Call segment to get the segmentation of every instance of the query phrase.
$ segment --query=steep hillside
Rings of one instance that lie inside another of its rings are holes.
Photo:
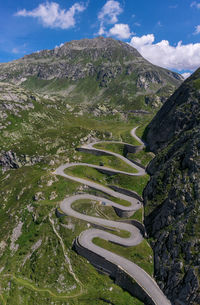
[[[97,140],[114,140],[135,143],[130,134],[130,130],[136,125],[149,121],[151,116],[131,113],[125,114],[114,110],[110,107],[104,108],[97,107],[98,116],[88,112],[84,113],[81,105],[70,104],[56,96],[42,95],[9,83],[1,82],[0,87],[0,112],[1,118],[0,141],[0,196],[1,200],[0,211],[0,303],[10,305],[33,305],[37,304],[68,305],[90,304],[141,305],[139,301],[116,285],[108,276],[99,274],[85,259],[77,255],[73,248],[74,239],[84,230],[88,228],[88,223],[69,217],[58,218],[55,213],[62,199],[73,194],[86,193],[95,194],[95,191],[80,184],[54,175],[54,171],[59,165],[68,162],[87,162],[128,170],[127,165],[116,158],[108,156],[92,156],[74,150],[82,144]],[[84,167],[78,171],[90,179],[97,180],[105,185],[109,184],[121,187],[127,187],[141,194],[148,177],[133,179],[128,178],[124,179],[124,175],[108,175],[95,171],[88,171]],[[151,249],[146,241],[141,246],[124,251],[124,248],[115,246],[113,250],[132,259],[144,268],[148,273],[152,274],[153,266]],[[118,219],[112,209],[106,210],[91,202],[80,201],[75,203],[78,210],[85,214],[103,217],[102,213],[113,219]],[[142,219],[142,209],[135,216],[138,221]],[[145,152],[139,152],[143,155],[136,156],[145,158]],[[119,145],[120,152],[125,150]],[[112,249],[112,244],[107,246]],[[104,192],[98,194],[104,196]]]
[[[193,75],[184,82],[176,92],[172,95],[168,101],[160,110],[154,118],[151,123],[148,127],[147,140],[150,146],[151,150],[155,151],[168,145],[175,137],[179,137],[183,131],[191,130],[199,127],[200,119],[199,105],[200,93],[200,69],[198,69]]]
[[[140,55],[137,50],[125,43],[109,38],[100,37],[93,39],[85,39],[78,41],[73,41],[65,44],[52,50],[45,50],[26,56],[21,59],[8,63],[0,65],[1,72],[0,81],[11,81],[22,85],[27,88],[36,90],[39,92],[46,92],[53,95],[58,94],[75,103],[92,105],[109,103],[108,104],[131,110],[138,109],[146,109],[150,106],[157,108],[167,99],[182,82],[182,77],[178,74],[151,64]]]
[[[26,304],[79,305],[89,304],[142,305],[139,301],[113,283],[108,276],[99,274],[85,259],[77,255],[73,248],[74,239],[90,224],[70,217],[57,217],[61,200],[73,194],[86,193],[95,194],[97,192],[80,184],[53,174],[57,167],[68,162],[78,162],[89,163],[128,170],[126,165],[115,157],[88,155],[74,149],[82,144],[97,140],[112,140],[138,144],[130,135],[130,130],[135,126],[140,125],[140,136],[145,125],[151,120],[154,107],[158,107],[182,81],[181,77],[177,74],[150,64],[134,49],[127,44],[111,39],[98,38],[91,40],[84,40],[67,43],[61,47],[36,53],[10,63],[0,65],[0,182],[0,195],[1,199],[0,214],[0,301],[4,305]],[[135,191],[140,195],[149,177],[126,177],[122,174],[112,175],[83,167],[72,170],[73,175],[79,175],[104,185],[110,185]],[[146,240],[142,245],[128,250],[118,246],[105,243],[105,246],[139,264],[147,273],[152,274],[153,266],[152,251]],[[102,213],[112,220],[119,219],[111,208],[107,210],[92,202],[75,202],[76,208],[83,213],[102,217]],[[108,150],[114,150],[146,165],[152,156],[143,150],[134,155],[128,152],[124,145],[109,145]],[[142,222],[142,208],[132,217]],[[112,199],[99,191],[99,195]],[[127,232],[116,232],[123,235]]]
[[[148,233],[151,238],[154,251],[155,273],[156,278],[165,293],[173,302],[173,304],[200,304],[200,271],[199,267],[200,261],[200,208],[199,204],[200,196],[200,161],[199,157],[200,149],[200,68],[191,77],[184,82],[181,86],[159,111],[146,130],[146,136],[150,149],[158,153],[149,165],[148,170],[151,175],[151,179],[144,192],[145,202],[145,222]]]

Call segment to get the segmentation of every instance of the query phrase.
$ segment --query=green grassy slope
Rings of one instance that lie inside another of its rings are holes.
[[[35,156],[42,156],[42,161],[33,165],[28,164],[17,169],[0,173],[0,194],[1,198],[0,213],[0,303],[9,305],[45,304],[106,304],[107,300],[116,305],[142,304],[113,283],[109,277],[99,274],[87,261],[72,250],[73,240],[82,231],[87,228],[87,224],[82,221],[68,217],[58,219],[55,215],[55,211],[63,197],[79,192],[96,193],[102,194],[86,188],[79,184],[63,178],[53,176],[53,171],[61,164],[67,162],[90,162],[96,164],[102,162],[106,165],[126,170],[130,170],[127,165],[113,157],[99,157],[78,152],[74,149],[90,139],[126,141],[130,140],[129,132],[133,127],[148,121],[152,116],[136,116],[132,114],[128,115],[125,123],[124,118],[117,114],[112,116],[108,113],[97,117],[92,114],[80,114],[80,108],[71,105],[66,107],[66,103],[58,98],[53,100],[46,97],[37,100],[32,99],[34,109],[24,110],[17,115],[9,111],[4,121],[5,127],[0,130],[0,150],[16,152],[17,156],[26,155],[30,157]],[[106,184],[114,184],[135,190],[141,194],[148,177],[142,178],[128,179],[123,175],[117,175],[111,178],[101,174],[100,179]],[[152,272],[151,253],[146,242],[142,246],[138,261],[148,272]],[[118,219],[111,208],[109,211],[98,207],[94,214],[98,213],[101,218],[102,214],[113,219]],[[137,261],[136,249],[131,249],[127,256]],[[71,273],[69,266],[64,257],[65,252],[70,260],[73,271],[76,277]],[[143,211],[138,211],[134,217],[141,221]],[[118,251],[124,254],[124,249],[112,249]],[[96,174],[94,170],[91,174],[94,178]],[[87,211],[87,206],[80,209]],[[144,252],[145,246],[148,251]],[[61,239],[64,245],[63,249]]]

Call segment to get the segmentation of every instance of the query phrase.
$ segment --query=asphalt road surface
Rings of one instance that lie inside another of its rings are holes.
[[[137,199],[117,192],[109,188],[86,179],[75,177],[65,173],[64,170],[70,167],[77,166],[87,166],[98,169],[108,170],[109,172],[125,174],[131,176],[140,176],[145,174],[145,170],[141,167],[135,164],[119,154],[104,150],[92,147],[99,142],[95,142],[83,146],[83,148],[93,150],[109,153],[109,154],[117,157],[125,162],[133,168],[137,169],[137,173],[130,173],[116,170],[100,166],[83,163],[71,163],[65,164],[57,168],[54,173],[93,188],[104,192],[116,198],[119,198],[127,201],[131,204],[127,207],[126,207],[104,198],[86,194],[75,195],[64,199],[60,205],[61,210],[67,215],[80,219],[87,222],[102,226],[103,227],[124,230],[129,232],[129,238],[123,238],[99,229],[88,229],[81,233],[78,239],[80,245],[101,256],[116,265],[117,265],[133,278],[145,291],[154,302],[156,305],[170,305],[170,302],[160,289],[154,279],[147,274],[144,270],[134,263],[125,258],[113,253],[98,246],[93,243],[93,239],[97,237],[109,241],[116,243],[123,246],[134,246],[139,244],[143,241],[143,237],[139,229],[133,225],[121,222],[113,221],[106,219],[85,215],[73,210],[72,206],[73,202],[82,199],[94,200],[100,202],[104,202],[104,205],[108,206],[112,206],[123,211],[130,211],[134,212],[142,207],[142,203]],[[137,127],[131,130],[131,134],[140,144],[141,149],[143,149],[145,145],[135,134],[135,133]],[[122,142],[108,142],[111,143],[115,143],[128,144]]]

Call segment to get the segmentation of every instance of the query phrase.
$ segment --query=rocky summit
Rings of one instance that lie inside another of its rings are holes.
[[[142,109],[150,107],[159,108],[181,83],[184,79],[178,74],[151,64],[140,55],[137,50],[126,43],[109,38],[98,37],[93,39],[86,39],[68,42],[63,45],[52,50],[46,50],[38,52],[25,56],[21,59],[0,65],[0,80],[12,82],[19,84],[29,89],[37,90],[37,92],[46,92],[53,94],[59,94],[64,97],[71,100],[75,103],[79,103],[92,105],[100,103],[107,103],[116,105],[120,108],[132,109]]]
[[[148,167],[148,171],[151,175],[151,179],[144,191],[145,205],[145,224],[149,235],[152,239],[152,243],[154,251],[155,271],[155,275],[160,286],[169,298],[175,304],[189,304],[194,305],[200,304],[200,271],[199,267],[200,263],[200,213],[199,207],[200,197],[200,161],[199,157],[200,149],[200,69],[198,69],[190,78],[186,80],[174,94],[169,99],[160,110],[146,129],[146,138],[151,150],[157,153],[155,158],[150,163]]]

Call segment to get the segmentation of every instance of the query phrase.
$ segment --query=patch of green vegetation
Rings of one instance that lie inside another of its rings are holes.
[[[39,78],[35,76],[31,76],[30,78],[29,76],[25,82],[23,82],[23,86],[26,88],[33,90],[37,89],[40,90],[45,88],[46,89],[48,88],[51,83],[51,86],[54,81],[55,80],[47,80]],[[56,80],[59,81],[61,80]]]
[[[98,203],[96,201],[92,201],[89,199],[81,199],[76,201],[72,204],[72,208],[76,211],[82,214],[84,214],[90,216],[94,216],[99,217],[97,207]]]
[[[104,142],[100,142],[102,143],[98,143],[93,146],[96,148],[101,149],[109,151],[120,154],[121,155],[123,155],[124,149],[124,145],[122,144],[110,143]]]
[[[118,170],[132,173],[136,173],[137,171],[137,170],[133,168],[126,163],[122,160],[114,156],[94,156],[93,154],[89,153],[84,153],[78,152],[77,155],[77,159],[84,163],[85,163],[103,166]],[[103,167],[102,168],[103,170]]]
[[[144,140],[146,139],[146,130],[149,123],[149,122],[148,118],[146,122],[145,122],[137,128],[136,133],[137,136]]]
[[[125,292],[118,286],[113,284],[112,280],[105,276],[99,275],[97,272],[97,278],[93,278],[94,282],[94,287],[84,291],[81,295],[71,296],[59,296],[52,294],[51,290],[46,289],[46,291],[36,287],[31,283],[29,281],[18,278],[12,275],[4,278],[1,283],[3,288],[9,287],[8,292],[1,295],[1,299],[3,300],[3,305],[6,304],[13,305],[17,304],[24,305],[30,304],[31,305],[39,304],[46,305],[47,301],[54,305],[75,305],[84,304],[82,305],[91,304],[102,305],[107,304],[106,300],[111,302],[117,305],[142,305],[143,303],[134,298],[129,294]]]
[[[135,263],[143,269],[150,275],[152,276],[153,274],[153,252],[146,240],[143,240],[139,245],[132,247],[125,247],[118,245],[112,243],[101,239],[99,238],[94,238],[93,242],[97,245],[115,253],[126,258],[127,258]]]
[[[116,143],[100,142],[102,143],[98,143],[93,146],[96,148],[103,149],[109,151],[120,154],[120,155],[124,155],[125,145],[120,143]],[[132,140],[132,145],[140,145],[140,143],[136,140]]]
[[[112,220],[120,221],[124,219],[124,218],[119,217],[112,206],[106,206],[102,205],[100,201],[96,201],[87,199],[85,200],[79,200],[73,203],[72,206],[75,210],[86,215],[94,216]],[[143,223],[143,208],[142,208],[138,210],[128,219],[134,219],[142,223]],[[106,196],[108,198],[107,199],[111,200],[120,204],[122,204],[119,199],[111,197],[112,196]],[[105,195],[100,192],[97,194],[93,194],[101,197],[105,196]],[[90,194],[93,191],[89,191]]]
[[[199,90],[200,88],[200,78],[197,79],[193,81],[193,85],[195,88],[195,89]]]
[[[131,190],[136,192],[141,196],[142,196],[143,190],[149,180],[149,176],[147,174],[143,176],[127,176],[120,174],[116,175],[115,175],[107,177],[106,181],[108,185],[116,185],[126,189]]]
[[[134,219],[142,223],[143,223],[143,217],[144,209],[142,208],[138,210],[133,214],[134,215],[130,217],[130,219]]]
[[[89,98],[95,95],[98,95],[100,88],[98,83],[95,79],[91,77],[89,77],[79,80],[78,84],[75,89],[75,93],[79,95],[81,91],[81,94],[84,98],[84,95],[87,95],[88,99]]]
[[[149,175],[139,176],[128,176],[124,174],[119,174],[109,175],[100,173],[98,170],[85,166],[75,166],[69,168],[65,170],[66,173],[77,177],[85,178],[96,183],[98,183],[102,184],[106,186],[110,185],[114,185],[127,189],[135,191],[140,195],[142,195],[143,190],[149,179]]]
[[[138,152],[134,154],[135,153],[128,153],[127,157],[140,163],[144,166],[147,166],[152,159],[154,158],[154,154],[150,152],[147,152],[144,148],[144,150]]]
[[[124,206],[130,206],[130,202],[123,200],[119,198],[114,197],[109,195],[108,194],[93,188],[89,188],[88,190],[87,188],[87,193],[89,193],[89,194],[104,198],[115,202]],[[102,209],[103,211],[103,206]],[[109,207],[108,208],[109,210]]]
[[[70,174],[77,177],[86,178],[91,181],[93,181],[99,183],[104,183],[105,185],[105,175],[101,173],[97,170],[93,168],[87,166],[77,165],[79,166],[75,166],[65,169],[64,171],[65,173]]]

